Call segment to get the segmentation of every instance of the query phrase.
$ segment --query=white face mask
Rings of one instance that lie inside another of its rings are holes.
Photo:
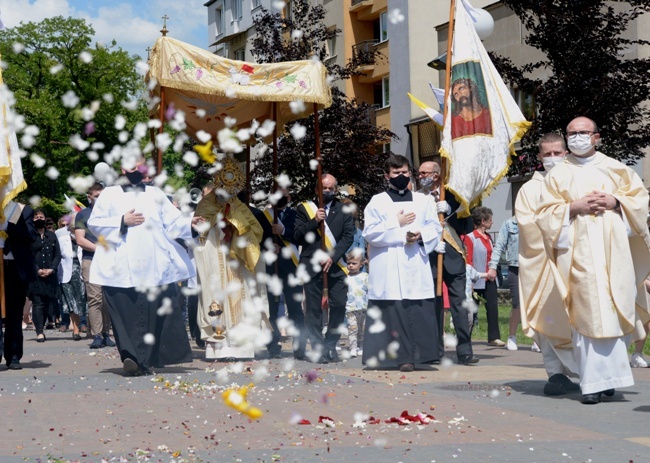
[[[591,142],[591,135],[585,135],[575,134],[568,138],[567,145],[570,151],[574,154],[579,156],[588,153],[594,146]]]
[[[550,156],[552,157],[546,157],[542,159],[543,166],[546,172],[550,171],[553,167],[562,162],[563,162],[564,158],[565,157],[554,156]]]

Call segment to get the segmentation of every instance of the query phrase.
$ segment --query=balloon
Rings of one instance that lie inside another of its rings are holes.
[[[475,18],[474,27],[480,39],[483,40],[487,39],[494,31],[494,21],[490,13],[483,9],[474,9]]]

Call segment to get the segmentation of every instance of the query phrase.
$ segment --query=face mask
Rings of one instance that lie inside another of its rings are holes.
[[[588,153],[593,147],[591,140],[591,136],[587,135],[581,135],[577,134],[568,138],[567,145],[570,151],[574,154],[579,156]]]
[[[434,183],[434,179],[431,177],[425,177],[420,180],[420,184],[421,188],[425,189],[429,189],[433,184]]]
[[[288,198],[285,195],[276,202],[276,208],[284,208],[288,203]]]
[[[136,185],[140,184],[141,183],[143,179],[143,175],[140,171],[136,170],[132,172],[126,172],[125,175],[131,184]]]
[[[335,199],[337,193],[329,191],[324,191],[322,195],[324,204],[326,204],[330,202]]]
[[[38,220],[34,220],[34,225],[37,227],[35,228],[41,229],[45,227],[45,220],[43,219],[36,219]]]
[[[406,190],[410,182],[410,177],[406,177],[405,175],[401,174],[396,177],[392,177],[388,179],[390,183],[396,190],[401,191]]]
[[[542,160],[543,166],[546,172],[550,171],[553,167],[563,162],[564,158],[565,157],[558,157],[554,156],[552,157],[547,157]]]

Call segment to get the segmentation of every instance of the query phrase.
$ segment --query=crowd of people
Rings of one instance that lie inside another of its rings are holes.
[[[441,185],[441,166],[433,161],[423,162],[415,171],[406,157],[391,154],[385,165],[386,191],[373,196],[361,215],[349,199],[339,200],[337,178],[323,174],[313,200],[293,205],[290,190],[278,188],[261,208],[251,205],[236,161],[227,161],[189,214],[188,204],[175,204],[160,189],[152,185],[142,161],[123,167],[123,181],[107,187],[97,182],[87,193],[89,207],[61,218],[57,232],[50,231],[43,211],[12,202],[5,209],[4,276],[8,291],[3,348],[8,369],[21,369],[23,306],[31,300],[31,314],[37,342],[45,342],[45,321],[57,319],[78,341],[86,324],[91,349],[117,346],[126,375],[147,374],[166,365],[193,361],[187,330],[209,361],[251,359],[264,349],[270,358],[282,357],[282,335],[291,337],[294,359],[319,363],[340,362],[341,335],[348,337],[344,357],[361,357],[365,366],[413,371],[418,365],[440,363],[445,353],[445,312],[451,315],[457,364],[470,366],[480,362],[472,348],[472,334],[479,318],[478,303],[485,303],[488,345],[515,350],[518,325],[534,341],[532,349],[541,352],[549,378],[543,393],[554,396],[581,389],[584,404],[596,404],[619,388],[634,384],[626,349],[634,340],[645,340],[649,314],[645,280],[650,272],[650,235],[648,231],[648,194],[639,177],[629,168],[596,151],[600,136],[595,121],[579,116],[568,125],[565,137],[551,132],[539,140],[539,161],[545,170],[537,172],[518,192],[514,216],[502,225],[495,243],[491,238],[492,210],[475,206],[470,217],[458,217],[459,201]],[[502,340],[498,315],[498,264],[507,261],[512,308],[507,341]],[[632,366],[646,366],[640,341]],[[443,288],[444,297],[435,295],[437,286]]]

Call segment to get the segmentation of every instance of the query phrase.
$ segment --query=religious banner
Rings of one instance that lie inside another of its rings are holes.
[[[451,0],[456,2],[456,10],[452,44],[450,89],[446,104],[447,108],[440,153],[448,160],[446,187],[453,192],[461,204],[458,213],[460,217],[468,216],[472,208],[495,187],[508,170],[515,145],[530,126],[492,63],[475,30],[470,12],[460,0]]]
[[[5,222],[4,211],[9,202],[15,198],[18,194],[27,188],[23,175],[19,146],[15,132],[10,121],[12,110],[7,100],[8,89],[4,85],[0,69],[0,111],[0,224]]]

